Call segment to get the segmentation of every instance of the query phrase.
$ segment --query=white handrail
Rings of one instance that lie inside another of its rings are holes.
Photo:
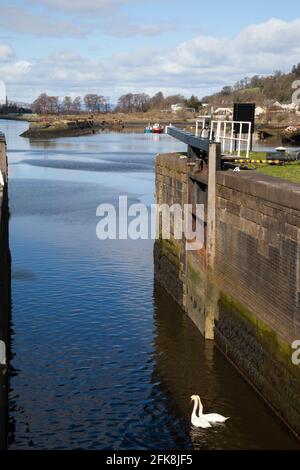
[[[249,158],[249,155],[251,143],[251,139],[252,123],[244,121],[221,121],[211,121],[208,131],[209,136],[209,140],[213,140],[222,144],[222,152],[225,152],[227,148],[227,143],[229,143],[229,150],[232,155],[233,151],[234,144],[236,141],[238,149],[237,151],[239,158],[241,155],[242,143],[246,143],[246,158]],[[196,130],[195,135],[199,136],[205,127],[206,119],[196,120]],[[243,137],[244,126],[248,126],[247,127],[246,137]],[[239,131],[235,132],[236,128]]]

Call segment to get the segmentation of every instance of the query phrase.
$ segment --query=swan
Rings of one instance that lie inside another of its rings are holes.
[[[203,417],[204,418],[211,423],[222,423],[229,419],[229,417],[225,417],[221,415],[216,413],[204,414],[203,413],[203,406],[201,400],[199,396],[196,396],[199,408],[199,417]]]
[[[196,395],[192,395],[191,398],[192,401],[194,401],[194,405],[192,414],[191,418],[191,422],[193,426],[200,428],[207,428],[211,427],[211,425],[208,420],[203,417],[203,415],[201,416],[197,416],[196,411],[198,407],[198,399]]]

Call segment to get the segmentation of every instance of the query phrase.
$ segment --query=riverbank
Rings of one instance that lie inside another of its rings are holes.
[[[29,122],[31,127],[20,136],[30,138],[51,138],[83,135],[106,131],[127,132],[143,132],[149,123],[159,122],[162,126],[166,126],[171,123],[181,128],[187,128],[190,130],[195,130],[195,115],[191,113],[187,113],[177,116],[172,113],[152,112],[147,113],[114,113],[97,114],[93,115],[89,114],[65,115],[38,115],[34,114],[18,115],[1,115],[0,119],[23,121]]]
[[[177,127],[195,132],[197,116],[193,113],[183,112],[175,114],[171,112],[152,111],[144,113],[105,113],[92,115],[88,114],[47,115],[27,114],[22,114],[0,115],[0,119],[23,121],[30,122],[30,128],[21,136],[31,138],[51,138],[73,136],[77,136],[99,132],[109,131],[124,132],[134,132],[141,133],[151,123],[159,122],[162,126],[166,126],[171,123]],[[294,145],[298,145],[298,140],[294,141],[292,135],[288,133],[288,139],[284,137],[286,129],[291,125],[291,121],[288,119],[277,124],[275,123],[264,123],[257,120],[256,127],[256,132],[260,141],[271,143],[274,141]],[[93,128],[87,128],[75,126],[71,123],[86,121],[91,119],[94,121]]]
[[[105,122],[98,122],[91,118],[81,119],[68,120],[64,119],[47,122],[35,122],[30,124],[29,129],[22,133],[20,137],[35,138],[53,138],[94,134],[97,132],[107,130],[113,130],[120,131],[123,127],[122,125],[118,124],[111,125]]]

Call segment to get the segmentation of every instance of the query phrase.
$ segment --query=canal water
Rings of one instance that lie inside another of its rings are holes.
[[[12,332],[9,404],[10,427],[9,449],[294,449],[300,449],[298,442],[212,344],[204,341],[201,335],[162,288],[153,281],[153,241],[99,241],[96,236],[96,207],[103,202],[116,204],[119,195],[128,195],[129,201],[150,204],[154,201],[154,158],[156,153],[183,149],[182,145],[166,135],[158,136],[139,134],[104,134],[35,142],[19,137],[28,124],[11,121],[0,121],[0,129],[7,135],[10,183],[10,243],[12,258]],[[226,425],[220,425],[208,430],[193,430],[190,424],[191,394],[200,394],[207,412],[218,412],[231,417]]]

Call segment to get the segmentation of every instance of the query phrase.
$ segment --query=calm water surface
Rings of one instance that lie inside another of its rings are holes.
[[[246,448],[257,449],[300,448],[296,440],[211,343],[205,343],[198,331],[167,294],[153,280],[153,241],[99,241],[96,236],[96,208],[102,202],[116,202],[119,195],[127,194],[131,202],[154,203],[154,157],[156,153],[184,149],[181,144],[168,137],[137,134],[104,134],[47,141],[31,142],[18,136],[28,125],[24,123],[0,120],[0,129],[6,133],[9,154],[10,188],[10,242],[12,258],[12,348],[10,390],[10,449],[239,449]],[[216,411],[231,417],[229,423],[207,430],[192,430],[190,424],[191,405],[189,398],[192,393],[200,394],[208,411]]]

